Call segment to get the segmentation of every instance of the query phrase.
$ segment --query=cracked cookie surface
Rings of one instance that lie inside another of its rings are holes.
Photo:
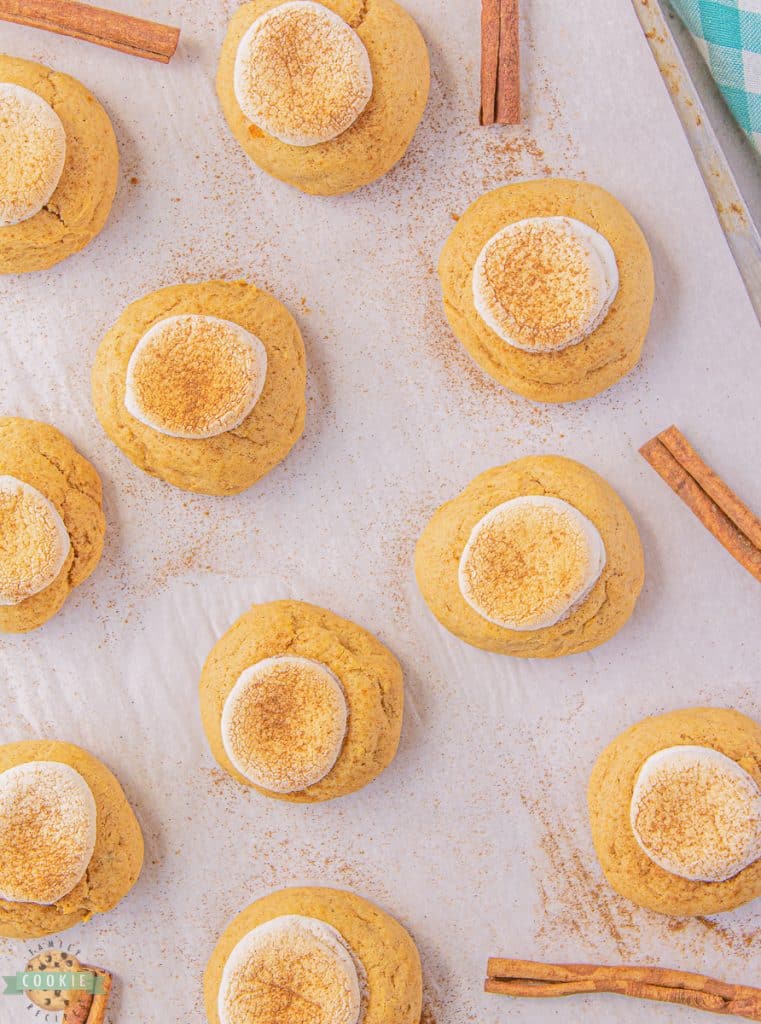
[[[600,755],[593,769],[588,788],[588,802],[593,842],[607,880],[615,890],[638,905],[657,912],[681,917],[711,915],[731,910],[761,896],[761,860],[756,861],[728,880],[717,882],[693,881],[670,873],[651,860],[638,844],[631,826],[631,803],[635,785],[643,765],[653,754],[671,747],[687,745],[711,748],[733,760],[761,786],[761,725],[735,710],[716,708],[689,708],[647,718],[631,727],[615,739]]]
[[[472,204],[460,218],[443,249],[438,266],[445,313],[456,337],[478,364],[493,378],[518,394],[540,402],[569,402],[591,397],[613,385],[637,364],[647,335],[654,296],[653,262],[646,240],[632,216],[615,198],[598,186],[566,179],[546,179],[516,183],[491,191]],[[513,222],[540,217],[570,217],[590,226],[610,243],[616,258],[619,275],[619,290],[603,322],[582,341],[554,352],[528,352],[508,344],[490,329],[476,311],[473,294],[473,271],[481,251],[491,237]]]
[[[346,21],[358,34],[368,52],[373,76],[373,93],[367,105],[353,125],[335,139],[306,147],[293,146],[267,135],[247,120],[236,99],[234,88],[234,67],[239,43],[252,24],[263,14],[280,5],[281,0],[252,0],[239,8],[232,18],[222,49],[217,76],[217,91],[224,115],[235,137],[248,156],[267,173],[310,194],[335,195],[355,190],[386,174],[403,156],[412,140],[426,105],[430,82],[429,58],[425,42],[413,18],[393,0],[322,0],[323,4]]]
[[[305,398],[306,372],[304,345],[298,326],[285,307],[272,296],[245,282],[210,281],[202,283],[171,286],[150,294],[130,305],[107,333],[98,350],[92,372],[92,392],[96,412],[109,438],[142,470],[185,490],[214,495],[238,494],[255,483],[285,458],[303,431],[306,408]],[[260,339],[267,353],[267,371],[263,390],[254,407],[239,426],[210,438],[188,440],[163,434],[130,415],[125,405],[127,367],[135,347],[154,324],[169,317],[185,314],[208,315],[235,323]]]
[[[56,579],[46,588],[15,605],[0,606],[0,632],[23,633],[39,627],[59,611],[71,591],[86,580],[96,568],[102,553],[106,526],[102,508],[102,490],[100,478],[94,468],[56,428],[36,421],[10,417],[0,417],[0,474],[14,477],[36,488],[55,506],[68,532],[71,544],[68,555]]]
[[[95,801],[97,826],[95,847],[85,875],[72,891],[51,906],[12,902],[0,899],[0,936],[29,939],[60,932],[114,907],[131,889],[139,876],[143,859],[143,839],[139,825],[119,783],[105,765],[83,749],[68,743],[56,741],[24,741],[0,746],[0,772],[30,761],[54,761],[68,765],[80,774],[88,785]]]
[[[221,936],[208,963],[204,977],[205,1006],[209,1024],[220,1024],[217,1002],[224,966],[236,945],[248,932],[277,917],[291,915],[315,918],[328,924],[338,931],[363,969],[366,976],[363,1024],[419,1024],[422,1011],[422,972],[418,951],[408,932],[391,916],[371,903],[352,893],[334,889],[305,887],[280,890],[258,900],[233,919]]]
[[[35,92],[51,105],[63,124],[66,136],[66,157],[63,172],[51,199],[38,214],[20,223],[0,228],[0,273],[19,273],[45,269],[81,250],[101,231],[109,215],[117,186],[119,158],[116,140],[109,117],[95,97],[77,80],[39,64],[0,53],[0,81],[16,84]]]
[[[204,664],[200,685],[201,720],[213,754],[220,766],[234,778],[268,796],[292,802],[311,803],[346,795],[367,785],[390,764],[398,748],[403,716],[403,674],[396,657],[367,630],[324,609],[298,601],[277,601],[253,606],[218,641]],[[300,792],[287,794],[276,793],[254,785],[235,769],[225,750],[221,728],[222,712],[227,698],[241,674],[257,662],[283,655],[303,657],[326,665],[341,683],[348,707],[347,731],[337,760],[325,778]]]
[[[529,456],[490,470],[475,478],[457,497],[438,508],[426,526],[416,547],[415,568],[418,584],[429,608],[444,627],[468,644],[494,652],[521,657],[554,657],[589,650],[611,638],[630,618],[644,581],[644,558],[637,527],[619,496],[600,476],[578,462],[560,456]],[[474,527],[485,515],[500,504],[525,495],[555,496],[571,504],[594,524],[604,542],[607,560],[601,575],[586,597],[555,625],[526,632],[507,629],[483,618],[467,603],[460,590],[458,580],[460,558]]]

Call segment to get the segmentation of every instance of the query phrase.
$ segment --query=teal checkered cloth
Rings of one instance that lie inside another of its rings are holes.
[[[690,30],[735,118],[757,147],[761,151],[761,0],[669,0],[672,7]]]

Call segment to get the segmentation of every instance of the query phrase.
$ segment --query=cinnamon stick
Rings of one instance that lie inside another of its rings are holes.
[[[742,566],[761,582],[761,521],[740,500],[719,476],[707,466],[677,428],[672,426],[649,441],[640,450],[641,454],[671,488],[688,506],[703,524]]]
[[[95,974],[103,979],[103,991],[96,995],[86,992],[77,992],[75,997],[63,1015],[62,1024],[104,1024],[106,1011],[110,997],[112,985],[112,975],[105,970],[87,965],[83,965],[83,970]]]
[[[761,1021],[761,990],[747,986],[730,984],[697,974],[655,967],[605,966],[582,964],[547,964],[521,960],[493,958],[488,961],[485,988],[487,992],[517,997],[550,998],[577,994],[610,993],[686,1006],[693,1009]]]
[[[496,120],[497,96],[499,65],[500,23],[501,0],[482,0],[481,27],[481,45],[482,49],[481,68],[481,100],[480,123],[484,125],[493,125]]]
[[[178,29],[72,0],[0,0],[0,20],[46,30],[84,40],[112,49],[167,64],[176,51],[180,33]]]
[[[86,1020],[86,1024],[104,1024],[106,1011],[110,999],[112,986],[112,975],[108,972],[99,968],[89,967],[87,969],[92,971],[103,979],[103,991],[94,996],[92,1005],[88,1016]]]
[[[520,59],[519,0],[482,0],[481,29],[482,54],[481,71],[481,100],[480,123],[484,125],[519,123],[521,118],[520,99]]]
[[[717,474],[706,464],[687,440],[674,425],[658,435],[660,440],[703,489],[756,547],[761,548],[761,520],[737,497]]]

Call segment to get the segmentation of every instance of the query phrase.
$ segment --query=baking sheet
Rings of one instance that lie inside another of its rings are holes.
[[[232,2],[131,2],[113,6],[183,25],[180,53],[168,68],[22,28],[0,25],[0,49],[54,65],[87,83],[114,119],[122,156],[121,181],[112,219],[90,249],[50,272],[0,281],[1,410],[57,424],[103,474],[109,532],[102,566],[50,624],[28,637],[0,639],[0,741],[56,737],[82,744],[106,762],[120,778],[145,830],[147,863],[136,889],[116,910],[61,937],[118,976],[110,1020],[202,1024],[201,972],[217,937],[232,916],[266,890],[294,883],[337,884],[376,900],[408,925],[422,952],[429,1024],[565,1021],[685,1021],[687,1011],[607,997],[520,1003],[480,994],[487,955],[663,963],[753,984],[761,903],[708,921],[674,921],[639,910],[609,890],[593,855],[585,814],[585,782],[598,751],[624,727],[651,713],[697,703],[725,704],[761,719],[758,646],[761,593],[637,455],[637,446],[673,420],[750,504],[761,508],[757,324],[629,0],[535,1],[524,5],[526,125],[519,129],[478,129],[478,16],[475,1],[407,0],[430,45],[434,75],[429,109],[404,164],[383,181],[343,199],[306,198],[256,171],[237,148],[216,106],[212,76]],[[563,407],[534,406],[491,383],[457,347],[442,316],[434,264],[456,214],[485,190],[521,176],[575,175],[610,188],[638,218],[654,251],[658,287],[652,330],[641,365],[614,389],[591,401]],[[287,461],[248,494],[228,500],[189,496],[139,472],[105,438],[90,406],[89,369],[100,337],[128,302],[160,286],[218,276],[247,278],[277,294],[299,318],[309,357],[307,433]],[[632,621],[615,639],[594,652],[546,663],[510,660],[469,649],[436,625],[415,588],[411,565],[415,539],[432,510],[485,468],[541,451],[572,455],[603,474],[621,492],[642,530],[648,581]],[[295,597],[327,606],[373,630],[404,662],[408,715],[398,758],[378,782],[359,794],[317,808],[282,805],[243,790],[216,768],[202,736],[195,693],[201,664],[216,638],[254,601]],[[13,973],[37,944],[1,940],[0,973]],[[21,1001],[0,998],[1,1024],[29,1019]]]

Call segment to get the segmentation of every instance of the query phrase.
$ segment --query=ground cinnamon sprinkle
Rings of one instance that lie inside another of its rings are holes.
[[[366,106],[372,92],[372,80],[367,54],[360,39],[347,24],[325,9],[308,2],[269,12],[255,24],[242,42],[236,66],[235,88],[244,115],[268,133],[297,145],[307,145],[334,138],[349,128]]]
[[[622,960],[629,958],[638,950],[640,935],[634,907],[611,890],[595,871],[572,826],[563,821],[563,810],[556,802],[556,788],[551,771],[540,779],[536,797],[522,795],[521,800],[540,827],[538,846],[542,856],[533,866],[543,914],[536,933],[538,948],[549,953],[557,949],[559,937],[573,937],[579,949],[614,948]]]
[[[491,316],[521,347],[538,351],[554,350],[583,335],[597,311],[599,292],[591,276],[589,265],[589,249],[576,238],[546,220],[512,225],[508,233],[499,233],[490,243],[484,259],[477,267],[478,279]]]

